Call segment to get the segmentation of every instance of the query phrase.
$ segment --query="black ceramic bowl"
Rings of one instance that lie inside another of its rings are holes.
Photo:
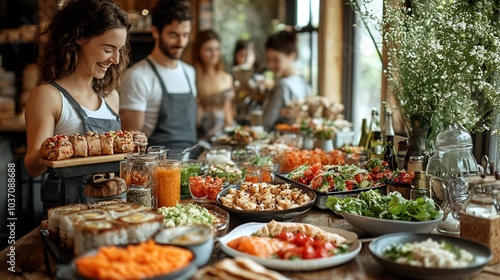
[[[311,198],[310,201],[298,207],[282,210],[240,210],[225,206],[221,203],[221,198],[226,196],[229,193],[230,189],[240,189],[240,184],[231,186],[222,190],[217,196],[216,202],[218,206],[226,211],[230,214],[231,218],[235,218],[247,222],[268,222],[272,220],[281,221],[285,221],[290,220],[299,215],[311,209],[314,204],[317,196],[313,190],[299,184],[292,182],[288,183],[291,188],[300,190]],[[283,182],[270,182],[274,185],[283,184]]]
[[[372,190],[378,190],[382,195],[386,195],[386,184],[380,184],[373,186],[369,187],[360,189],[340,191],[326,192],[321,192],[313,190],[317,197],[315,202],[315,206],[319,208],[324,210],[329,209],[326,205],[327,198],[331,196],[339,198],[354,197],[358,197],[361,192]],[[275,174],[279,181],[280,180],[286,182],[292,182],[303,186],[308,187],[307,185],[292,180],[285,175],[287,174]]]
[[[407,278],[430,279],[467,279],[480,272],[488,263],[492,258],[492,253],[490,249],[484,245],[468,240],[446,235],[408,233],[407,233],[395,233],[381,236],[373,241],[369,244],[369,250],[377,261],[387,269],[395,273],[403,276]],[[470,252],[474,256],[474,260],[468,267],[460,268],[426,268],[408,265],[395,262],[384,257],[383,252],[390,246],[396,243],[409,243],[426,241],[429,237],[436,242],[443,241]]]

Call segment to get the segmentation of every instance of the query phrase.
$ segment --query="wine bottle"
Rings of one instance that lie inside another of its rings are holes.
[[[386,135],[386,143],[383,156],[383,160],[387,162],[390,170],[395,170],[398,168],[396,152],[395,153],[394,142],[394,136],[390,135]]]
[[[358,145],[358,146],[363,147],[365,147],[367,143],[369,131],[368,133],[367,121],[366,118],[363,118],[362,121],[360,139]]]
[[[377,157],[377,152],[375,152],[379,150],[378,157],[381,158],[383,151],[383,140],[379,123],[379,116],[377,108],[373,107],[371,113],[370,125],[367,142],[365,148],[367,155],[367,159]],[[382,146],[381,149],[377,146],[380,145],[380,141]],[[372,153],[376,154],[372,157]]]

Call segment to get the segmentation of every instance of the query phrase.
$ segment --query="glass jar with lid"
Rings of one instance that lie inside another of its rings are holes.
[[[491,218],[497,215],[500,211],[497,197],[500,191],[500,181],[496,180],[494,176],[473,176],[468,178],[469,194],[464,204],[463,211],[468,214],[485,218]]]
[[[450,194],[445,197],[445,191],[441,186],[443,184],[431,185],[431,192],[434,200],[442,205],[448,203],[453,210],[454,215],[448,215],[445,221],[441,222],[436,229],[440,232],[450,234],[459,234],[459,230],[458,213],[457,208],[461,208],[468,194],[467,188],[466,177],[473,176],[479,174],[479,168],[475,158],[472,152],[473,149],[472,138],[469,132],[461,125],[455,123],[448,126],[445,130],[438,134],[436,141],[436,149],[428,161],[426,169],[426,174],[440,178],[450,186],[446,191]]]
[[[146,155],[140,155],[128,156],[126,160],[126,181],[129,188],[127,199],[128,202],[136,203],[149,208],[155,208],[156,204],[155,189],[157,181],[156,166],[156,155]]]

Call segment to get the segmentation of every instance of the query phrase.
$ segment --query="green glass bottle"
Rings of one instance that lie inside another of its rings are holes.
[[[365,147],[367,143],[369,131],[368,132],[367,122],[366,118],[363,118],[362,121],[360,139],[358,145],[360,147]]]
[[[387,162],[390,170],[396,170],[398,166],[397,162],[397,158],[393,142],[394,142],[394,136],[390,135],[386,135],[386,143],[383,156],[383,160]]]

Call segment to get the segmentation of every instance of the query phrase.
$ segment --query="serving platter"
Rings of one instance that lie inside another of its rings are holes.
[[[306,185],[296,181],[292,180],[285,175],[287,174],[275,174],[276,177],[285,182],[293,183],[301,185],[313,191],[316,195],[316,199],[314,204],[317,208],[325,210],[329,209],[325,203],[328,197],[332,196],[340,198],[353,197],[358,197],[359,193],[373,189],[373,190],[377,190],[382,194],[386,194],[386,184],[378,184],[374,186],[352,190],[332,192],[321,192],[311,189]]]
[[[219,239],[219,246],[224,252],[233,257],[241,256],[242,257],[247,257],[268,268],[277,270],[298,271],[311,271],[340,265],[349,261],[356,257],[360,251],[362,246],[355,233],[336,228],[328,227],[320,227],[324,230],[341,235],[348,240],[351,244],[349,252],[326,258],[302,260],[287,260],[263,258],[250,255],[233,249],[227,245],[228,242],[242,236],[249,236],[266,225],[266,223],[259,223],[251,222],[239,226],[225,236]]]
[[[435,219],[427,221],[407,221],[383,219],[363,216],[354,214],[347,212],[338,213],[343,216],[345,220],[355,227],[367,233],[372,236],[379,236],[381,235],[399,232],[424,233],[430,233],[442,220],[444,214],[441,214]]]
[[[74,166],[86,165],[100,163],[115,162],[124,160],[125,156],[130,155],[126,153],[116,153],[118,154],[108,155],[93,156],[85,157],[75,157],[67,159],[55,161],[51,161],[46,159],[40,159],[39,162],[50,167],[54,168],[58,168]]]
[[[403,233],[395,233],[381,236],[373,241],[369,244],[369,249],[371,253],[378,262],[387,269],[401,276],[412,278],[418,277],[420,279],[467,279],[480,272],[488,263],[492,258],[492,253],[490,249],[484,245],[476,242],[452,236],[445,235],[431,234]],[[419,242],[427,240],[429,238],[437,242],[444,241],[459,248],[467,251],[474,255],[474,259],[470,266],[463,268],[425,268],[398,263],[388,259],[383,256],[383,252],[391,245],[397,243],[408,243]]]
[[[268,222],[272,220],[281,221],[285,221],[290,220],[299,215],[302,214],[311,209],[315,202],[316,198],[315,192],[307,187],[293,182],[284,182],[290,184],[290,187],[298,189],[307,194],[312,200],[298,207],[281,210],[240,210],[225,206],[221,201],[221,198],[227,195],[230,189],[239,189],[241,185],[232,185],[224,189],[217,195],[216,202],[217,206],[226,211],[230,214],[231,218],[235,218],[247,222]],[[283,182],[272,182],[269,184],[283,184]]]

